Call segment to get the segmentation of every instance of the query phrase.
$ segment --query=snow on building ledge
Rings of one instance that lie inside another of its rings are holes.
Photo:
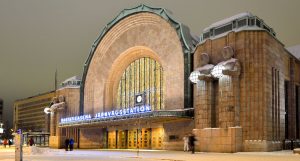
[[[265,24],[263,20],[255,16],[248,12],[244,12],[222,20],[214,23],[212,24],[208,27],[204,29],[202,34],[200,36],[200,43],[202,43],[207,39],[213,39],[217,37],[223,36],[232,31],[239,32],[237,31],[246,30],[264,30],[268,32],[273,36],[274,36],[275,38],[276,34],[273,29],[266,24]]]

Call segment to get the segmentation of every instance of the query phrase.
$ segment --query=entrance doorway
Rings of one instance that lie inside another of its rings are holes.
[[[115,149],[116,147],[116,131],[111,131],[109,132],[108,133],[108,148],[111,149]]]
[[[117,149],[115,148],[122,149],[138,149],[136,148],[145,149],[162,149],[163,134],[164,132],[163,128],[143,128],[139,130],[137,129],[127,130],[123,130],[109,131],[108,134],[108,148],[111,149]]]

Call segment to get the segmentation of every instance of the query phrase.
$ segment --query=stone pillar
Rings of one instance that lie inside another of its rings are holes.
[[[56,132],[56,136],[61,136],[61,130],[58,126],[63,115],[62,112],[64,111],[57,111],[56,114],[56,120],[55,124],[56,124],[55,130]]]
[[[240,126],[240,88],[239,83],[240,85],[239,77],[237,76],[229,76],[228,75],[221,77],[219,80],[219,119],[220,127],[223,128],[231,127]]]
[[[56,136],[56,128],[57,116],[56,112],[51,112],[50,117],[50,136]]]
[[[53,102],[55,102],[50,108],[51,112],[51,116],[50,123],[51,121],[50,127],[50,131],[49,146],[52,148],[62,148],[64,145],[65,136],[62,136],[62,129],[58,127],[59,124],[61,119],[64,114],[66,105],[64,101],[64,97],[63,96],[59,96],[58,101],[55,97]]]
[[[216,122],[215,121],[215,112],[213,107],[214,105],[214,100],[213,96],[214,90],[212,79],[208,79],[210,80],[200,80],[197,84],[196,91],[195,95],[196,95],[196,102],[194,111],[195,123],[195,128],[197,129],[201,129],[215,126]]]

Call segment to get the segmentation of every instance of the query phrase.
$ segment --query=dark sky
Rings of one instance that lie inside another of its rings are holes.
[[[12,104],[14,100],[53,90],[54,86],[54,77],[55,69],[58,69],[58,78],[59,82],[74,75],[81,75],[84,63],[88,55],[91,46],[104,26],[116,16],[122,9],[134,7],[142,3],[155,7],[162,7],[172,11],[174,18],[190,27],[192,33],[199,35],[203,29],[212,23],[223,19],[244,11],[249,11],[265,20],[266,23],[273,28],[277,34],[277,38],[287,46],[291,46],[300,44],[300,38],[299,34],[300,24],[299,17],[300,13],[299,8],[300,4],[300,0],[199,0],[149,0],[145,1],[141,0],[18,0],[0,0],[0,96],[4,101],[4,119],[12,122]]]

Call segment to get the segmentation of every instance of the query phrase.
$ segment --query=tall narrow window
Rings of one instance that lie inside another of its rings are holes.
[[[300,139],[300,107],[299,105],[300,101],[299,103],[300,95],[299,97],[300,87],[298,86],[296,86],[296,139]]]
[[[280,86],[279,74],[279,70],[272,68],[272,139],[275,140],[279,140],[280,138],[280,98],[279,100],[280,94],[280,89],[279,84]]]
[[[136,60],[129,65],[125,70],[119,83],[117,95],[116,106],[119,108],[127,108],[144,105],[151,106],[151,110],[157,110],[164,109],[164,100],[163,96],[164,88],[163,69],[161,65],[156,61],[148,57],[144,57]],[[142,99],[142,104],[137,104],[136,100],[137,96],[142,96],[143,100]]]
[[[289,85],[289,81],[285,81],[285,139],[289,139],[289,133],[288,128],[289,130],[289,125],[288,121],[289,115],[288,111],[289,107],[289,101],[288,103],[289,99],[288,101],[289,96],[288,91]]]

